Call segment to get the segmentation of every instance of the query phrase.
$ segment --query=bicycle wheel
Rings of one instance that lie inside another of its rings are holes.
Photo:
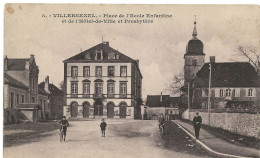
[[[64,141],[63,140],[63,137],[64,133],[62,130],[60,133],[60,142]]]

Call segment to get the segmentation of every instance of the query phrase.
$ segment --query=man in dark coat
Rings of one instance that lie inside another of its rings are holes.
[[[102,137],[105,137],[105,132],[107,124],[106,125],[105,119],[100,120],[102,121],[100,125],[101,130],[102,134]]]
[[[193,119],[193,127],[194,125],[196,139],[200,138],[199,137],[199,134],[202,121],[202,119],[200,115],[199,117],[199,112],[196,112],[196,114]]]

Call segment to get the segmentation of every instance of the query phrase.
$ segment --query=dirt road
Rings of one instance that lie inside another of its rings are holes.
[[[71,121],[67,134],[67,141],[60,143],[59,140],[58,130],[43,133],[47,137],[41,137],[38,141],[22,145],[4,148],[4,158],[30,158],[28,157],[36,158],[108,158],[137,158],[135,157],[144,158],[167,158],[172,157],[185,158],[196,157],[192,154],[183,153],[165,148],[162,140],[159,135],[157,121],[127,120],[115,120],[106,120],[108,125],[105,138],[101,137],[100,127],[99,129],[100,120],[88,121]],[[197,156],[197,157],[201,157],[201,155]]]

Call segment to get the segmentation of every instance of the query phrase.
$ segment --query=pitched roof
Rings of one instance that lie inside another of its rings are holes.
[[[161,100],[161,95],[148,95],[147,98],[146,105],[149,107],[165,107],[178,106],[179,101],[179,97],[170,97],[170,95],[162,95],[162,103]]]
[[[254,68],[250,63],[246,62],[228,62],[226,63],[212,63],[211,87],[259,87],[260,85],[260,81],[258,77],[257,73]],[[209,83],[209,63],[205,63],[202,68],[198,71],[194,80],[193,80],[195,87],[208,87]]]
[[[50,95],[43,89],[41,89],[38,85],[38,93],[41,94],[46,95]]]
[[[62,89],[61,91],[59,88],[58,88],[53,84],[49,84],[49,90],[51,93],[52,94],[63,95]],[[41,82],[38,86],[39,88],[43,90],[47,93],[44,89],[45,83],[46,82]]]
[[[8,57],[7,61],[8,59],[7,64],[8,62],[7,66],[8,70],[25,70],[25,66],[26,62],[30,60],[29,58],[17,59],[9,59]]]
[[[7,74],[8,73],[4,73],[4,84],[8,84],[19,88],[28,89],[29,87],[20,82]]]
[[[103,53],[103,59],[102,61],[134,61],[133,59],[125,55],[109,46],[109,45],[105,43],[101,43],[97,45],[82,52],[63,61],[64,63],[68,62],[79,61],[96,61],[95,58],[96,51],[100,49]],[[119,59],[108,59],[108,56],[110,52],[114,53],[119,55]],[[86,54],[89,54],[90,58],[91,59],[86,59]]]

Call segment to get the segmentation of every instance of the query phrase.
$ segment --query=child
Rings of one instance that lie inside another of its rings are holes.
[[[102,137],[105,137],[105,132],[107,124],[106,123],[104,118],[100,121],[102,121],[100,125],[101,130],[102,134]]]

